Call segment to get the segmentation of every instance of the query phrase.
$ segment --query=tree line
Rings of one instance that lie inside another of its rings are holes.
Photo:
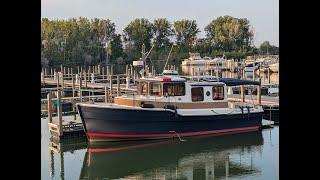
[[[253,45],[254,34],[248,19],[244,18],[237,18],[229,16],[221,16],[216,19],[212,20],[205,28],[206,37],[201,39],[196,36],[200,31],[195,20],[190,20],[184,19],[171,22],[164,18],[155,19],[152,23],[147,19],[143,18],[139,18],[132,21],[125,27],[122,34],[115,33],[115,23],[108,19],[102,19],[96,18],[92,19],[82,18],[73,18],[66,20],[50,20],[44,17],[41,21],[41,62],[43,66],[52,67],[62,64],[67,66],[78,65],[91,65],[105,63],[118,63],[127,64],[141,57],[141,51],[143,44],[147,50],[153,48],[149,56],[150,60],[166,60],[172,44],[174,47],[171,56],[171,61],[178,65],[183,59],[188,57],[190,52],[199,52],[203,56],[210,56],[212,57],[225,55],[228,58],[242,59],[249,55],[266,54],[278,54],[280,49],[266,41],[258,48]]]

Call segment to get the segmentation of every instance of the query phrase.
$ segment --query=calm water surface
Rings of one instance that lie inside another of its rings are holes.
[[[59,144],[50,139],[50,135],[48,134],[47,119],[42,119],[41,146],[41,175],[42,179],[255,179],[272,180],[279,179],[279,127],[275,127],[271,129],[266,129],[259,132],[244,133],[240,134],[214,137],[191,138],[182,143],[177,140],[147,141],[143,142],[88,144],[82,140],[64,142]]]

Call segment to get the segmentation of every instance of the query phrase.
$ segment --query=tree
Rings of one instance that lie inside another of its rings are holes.
[[[111,47],[111,59],[114,60],[117,58],[122,56],[123,54],[123,48],[121,39],[121,35],[119,34],[115,34],[112,36]]]
[[[130,22],[129,25],[126,26],[124,30],[124,41],[129,44],[133,44],[135,50],[141,51],[142,45],[142,44],[146,44],[145,45],[148,50],[151,46],[152,30],[152,26],[150,22],[146,19],[142,18],[140,19],[136,19]]]
[[[50,20],[46,18],[43,18],[41,24],[41,43],[42,63],[50,66],[54,66],[62,64],[66,65],[71,64],[96,64],[102,61],[105,53],[102,49],[108,39],[108,41],[113,41],[115,30],[115,24],[109,20],[95,18],[90,20],[89,19],[80,17],[79,19],[74,18],[66,20]]]
[[[216,45],[217,47],[226,51],[241,50],[245,50],[249,49],[252,43],[253,33],[251,29],[250,30],[249,20],[245,18],[242,19],[236,18],[229,16],[221,16],[216,19],[211,21],[205,28],[205,32],[207,33],[207,37],[211,39]]]
[[[279,53],[279,48],[270,44],[269,41],[265,41],[260,45],[259,52],[260,50],[260,54],[267,55],[278,55]]]
[[[179,21],[175,21],[174,24],[174,31],[176,35],[177,40],[177,44],[187,47],[191,47],[192,45],[195,41],[197,37],[196,36],[200,31],[197,27],[196,21],[194,20],[181,20]]]
[[[155,19],[152,25],[153,34],[155,38],[155,42],[157,47],[161,48],[162,47],[169,46],[170,42],[169,38],[172,34],[173,36],[173,31],[172,26],[167,19],[163,18],[158,18],[160,19]]]

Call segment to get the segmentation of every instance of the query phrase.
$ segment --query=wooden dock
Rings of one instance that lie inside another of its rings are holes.
[[[275,107],[279,107],[279,97],[263,96],[261,96],[261,104],[262,106]],[[245,102],[248,103],[255,104],[259,104],[256,95],[245,95]],[[228,100],[230,101],[234,101],[236,102],[241,101],[241,96],[237,94],[232,94],[234,95],[228,95]]]
[[[280,123],[279,122],[279,97],[263,96],[261,96],[261,101],[260,105],[263,107],[264,113],[263,118],[267,120],[271,120],[276,124]],[[244,100],[244,102],[251,104],[259,104],[256,95],[245,95]],[[235,102],[239,102],[243,100],[241,98],[239,94],[234,94],[232,95],[228,95],[228,99],[231,103]]]
[[[104,89],[106,87],[110,89],[110,84],[111,83],[95,83],[87,82],[87,88],[96,89]],[[126,87],[126,84],[120,84],[120,90],[123,91],[135,92],[136,90],[136,88],[130,88]],[[50,85],[57,85],[58,81],[50,78],[45,78],[44,83]],[[73,83],[72,80],[64,80],[64,86],[65,88],[72,87]],[[117,90],[117,86],[115,83],[114,86],[111,87],[113,90]],[[73,85],[80,86],[80,83],[76,83]],[[105,81],[110,81],[106,79]]]

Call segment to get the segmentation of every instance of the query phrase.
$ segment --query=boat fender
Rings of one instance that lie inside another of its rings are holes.
[[[242,114],[243,119],[244,117],[243,106],[239,106],[239,109],[240,107]]]
[[[250,107],[248,106],[246,106],[248,113],[248,121],[250,117]]]
[[[149,104],[142,101],[140,105],[140,107],[145,108],[154,108],[154,105],[153,104]]]

